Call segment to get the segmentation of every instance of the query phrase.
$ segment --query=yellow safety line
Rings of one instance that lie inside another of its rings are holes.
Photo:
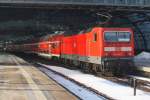
[[[26,79],[29,84],[30,82],[29,87],[30,85],[31,89],[33,89],[33,93],[35,94],[37,100],[47,100],[47,99],[43,93],[42,94],[42,90],[41,92],[40,90],[36,83],[32,80],[31,76],[27,73],[23,67],[21,67],[21,66],[17,60],[16,59],[15,60],[13,56],[12,58],[17,65],[21,72],[24,76]],[[34,91],[35,88],[37,91]],[[20,66],[20,67],[19,68],[19,66]]]

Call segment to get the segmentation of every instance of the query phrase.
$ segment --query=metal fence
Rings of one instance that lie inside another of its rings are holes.
[[[150,0],[0,0],[0,3],[43,3],[54,4],[52,3],[57,4],[74,4],[89,5],[104,5],[108,6],[106,5],[111,6],[140,6],[149,7],[150,5]]]

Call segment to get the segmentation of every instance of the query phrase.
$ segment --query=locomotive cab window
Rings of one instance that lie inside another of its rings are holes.
[[[120,32],[122,33],[118,32],[118,41],[125,42],[129,42],[131,38],[131,33],[129,32]]]
[[[117,33],[115,32],[105,32],[104,35],[105,41],[108,42],[113,42],[117,41]]]
[[[93,36],[93,41],[96,42],[97,40],[97,33],[94,33]]]
[[[104,32],[104,38],[106,42],[130,42],[131,38],[131,33],[129,32]]]

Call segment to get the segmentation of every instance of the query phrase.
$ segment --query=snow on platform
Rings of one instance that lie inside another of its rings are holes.
[[[98,91],[108,96],[118,100],[149,100],[150,98],[150,93],[142,91],[142,90],[137,89],[137,95],[135,96],[133,96],[133,88],[132,88],[128,86],[118,84],[102,78],[94,76],[95,75],[91,75],[83,73],[77,70],[72,70],[61,67],[48,65],[42,64],[39,63],[39,64],[48,68],[64,75],[81,83]]]

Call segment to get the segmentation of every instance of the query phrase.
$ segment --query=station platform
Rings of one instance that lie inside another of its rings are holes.
[[[143,76],[148,77],[150,78],[150,65],[148,66],[144,66],[140,65],[142,66],[136,66],[136,73]]]
[[[4,53],[0,53],[0,100],[77,100],[78,98],[61,86],[47,76],[39,70],[39,69],[28,63],[22,59],[14,55]]]
[[[150,77],[150,61],[148,60],[141,60],[135,63],[135,69],[137,74],[147,77]]]
[[[134,59],[135,68],[137,73],[138,74],[148,77],[150,77],[150,53],[148,52],[141,52],[141,53],[135,56]]]

